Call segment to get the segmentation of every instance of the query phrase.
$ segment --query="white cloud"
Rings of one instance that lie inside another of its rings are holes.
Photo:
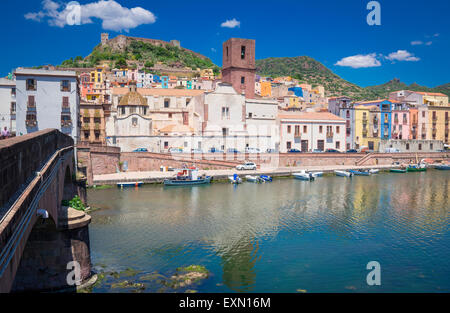
[[[432,41],[429,41],[425,43],[425,45],[430,46],[432,43]]]
[[[412,41],[411,44],[412,45],[422,45],[423,43],[423,41],[417,40],[416,41]]]
[[[230,28],[240,27],[240,21],[237,21],[234,17],[232,20],[228,20],[222,23],[221,26],[221,27],[225,27]]]
[[[216,52],[218,51],[214,48],[211,48],[211,51],[215,53]]]
[[[346,57],[338,61],[335,65],[356,68],[362,68],[377,67],[381,66],[381,62],[376,58],[376,53],[370,53],[372,54],[362,55],[362,54]]]
[[[416,57],[412,54],[409,52],[405,50],[398,50],[397,52],[393,52],[386,56],[386,59],[393,61],[418,61],[421,59],[417,57]]]
[[[87,24],[94,23],[93,19],[98,19],[102,20],[102,28],[106,30],[118,31],[128,31],[143,24],[151,24],[155,22],[156,18],[153,13],[140,7],[131,8],[131,9],[125,7],[113,0],[101,0],[81,5],[80,6],[80,24]],[[24,18],[39,22],[47,20],[49,25],[59,27],[63,27],[70,24],[68,22],[70,13],[73,13],[73,2],[62,4],[49,0],[42,1],[42,10],[35,13],[32,12],[25,14]]]
[[[436,33],[432,36],[435,37],[437,37],[441,34],[437,33]]]

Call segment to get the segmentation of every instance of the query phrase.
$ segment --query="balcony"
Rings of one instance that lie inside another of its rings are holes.
[[[90,124],[83,124],[82,129],[85,130],[90,130]]]
[[[27,108],[36,108],[36,102],[32,101],[27,101]]]
[[[95,123],[95,125],[94,129],[96,130],[100,130],[100,123]]]
[[[368,121],[366,120],[368,119],[363,119],[362,121],[363,125],[366,125]]]
[[[333,132],[327,132],[326,134],[326,138],[333,138]]]
[[[70,120],[61,120],[61,127],[72,127],[72,121]]]

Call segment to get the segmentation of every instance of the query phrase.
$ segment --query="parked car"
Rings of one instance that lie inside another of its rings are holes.
[[[241,152],[234,148],[230,148],[226,151],[229,153],[241,153]]]
[[[132,151],[133,152],[147,152],[149,151],[145,148],[138,148]]]
[[[341,152],[335,149],[329,148],[328,150],[327,148],[325,152],[328,153],[339,153]]]
[[[169,148],[168,152],[171,153],[183,153],[183,149],[181,148]]]
[[[323,153],[324,151],[320,149],[315,149],[311,152],[316,153]]]
[[[247,147],[245,150],[246,153],[259,153],[261,152],[259,148],[253,148]]]
[[[385,153],[396,153],[400,152],[400,150],[396,148],[386,148],[385,151]]]
[[[201,154],[204,152],[200,149],[191,149],[191,153],[196,153]]]
[[[252,162],[246,162],[246,163],[236,166],[236,169],[239,170],[256,170],[257,168],[256,164]]]
[[[277,153],[279,152],[275,149],[268,148],[266,151],[268,153]]]
[[[288,153],[300,153],[303,152],[298,149],[290,149],[289,148]]]
[[[211,147],[213,148],[210,148],[209,152],[212,153],[222,153],[225,151],[215,148],[216,147]]]
[[[355,149],[350,149],[345,152],[347,153],[357,153],[359,152]]]

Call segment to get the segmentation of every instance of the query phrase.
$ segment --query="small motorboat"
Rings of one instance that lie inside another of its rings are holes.
[[[297,173],[293,173],[294,178],[299,180],[310,181],[314,180],[314,176],[310,173],[307,172],[303,170],[303,171]]]
[[[272,182],[272,177],[267,175],[261,175],[260,178],[265,182]]]
[[[393,168],[395,169],[390,169],[390,172],[397,173],[406,173],[406,169],[398,168]]]
[[[435,169],[440,170],[450,170],[450,164],[435,164],[434,167]]]
[[[184,186],[195,185],[208,184],[211,182],[212,178],[211,176],[199,176],[198,174],[198,170],[195,168],[182,168],[184,169],[180,169],[175,178],[169,179],[165,179],[164,181],[164,185],[167,186]]]
[[[379,173],[379,169],[370,169],[369,171],[371,174],[375,174]]]
[[[352,175],[365,176],[369,176],[371,175],[370,171],[356,170],[350,170],[350,173],[354,174]]]
[[[121,188],[128,187],[138,187],[142,185],[144,183],[140,181],[138,182],[131,182],[117,183],[117,187]]]
[[[335,172],[336,176],[345,177],[352,177],[353,175],[353,173],[345,171],[337,170],[333,171]]]
[[[427,170],[426,166],[421,164],[422,165],[408,165],[406,169],[407,172],[420,172],[425,171]]]
[[[234,184],[238,184],[242,183],[242,179],[236,174],[231,175],[233,176],[228,176],[229,181]]]
[[[251,182],[260,183],[265,181],[261,178],[261,177],[249,175],[246,175],[245,177],[246,181]]]
[[[323,176],[323,172],[311,172],[311,173],[314,178],[321,177]]]

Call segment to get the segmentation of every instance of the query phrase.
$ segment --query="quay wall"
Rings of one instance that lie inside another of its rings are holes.
[[[122,152],[116,147],[88,145],[78,145],[78,160],[85,169],[88,185],[93,185],[93,175],[112,174],[119,170],[120,164],[127,163],[128,172],[160,171],[160,166],[178,168],[184,165],[194,165],[203,170],[218,170],[234,168],[245,161],[251,161],[256,163],[260,169],[271,168],[305,166],[319,166],[346,165],[350,166],[377,165],[391,165],[395,162],[408,163],[427,158],[435,160],[445,160],[450,161],[450,152],[395,153],[296,153],[262,154],[248,154],[240,153],[236,154],[208,153],[201,155],[186,153],[178,153],[174,154],[145,152]]]

